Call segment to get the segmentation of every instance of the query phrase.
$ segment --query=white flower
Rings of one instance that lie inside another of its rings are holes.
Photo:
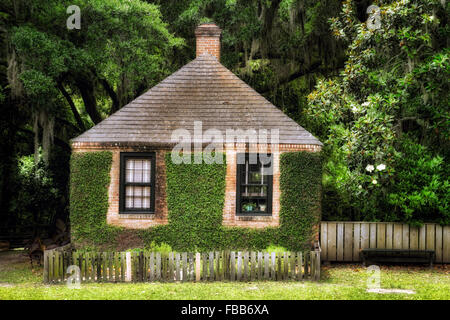
[[[375,179],[373,179],[372,182],[375,186],[377,184],[377,180]]]
[[[375,170],[373,169],[375,169],[373,165],[367,165],[366,167],[366,171],[371,172]]]
[[[386,169],[386,166],[384,164],[380,164],[375,168],[379,171],[384,171],[382,170]]]
[[[370,105],[370,102],[366,101],[367,102],[362,103],[362,106],[366,107]]]
[[[360,189],[362,189],[362,186],[360,185],[357,187]]]

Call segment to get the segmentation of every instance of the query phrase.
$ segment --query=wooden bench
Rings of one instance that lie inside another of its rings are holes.
[[[361,254],[364,266],[366,266],[368,262],[394,262],[417,263],[429,263],[431,268],[435,259],[435,250],[419,250],[397,249],[362,249]]]

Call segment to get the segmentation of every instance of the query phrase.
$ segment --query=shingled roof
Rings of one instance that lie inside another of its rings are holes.
[[[204,53],[131,102],[112,115],[81,135],[71,141],[75,143],[130,145],[167,146],[173,145],[171,137],[173,131],[177,129],[186,129],[190,131],[193,138],[194,121],[201,121],[203,131],[214,128],[222,131],[224,136],[227,129],[264,129],[268,130],[279,129],[279,144],[297,144],[322,145],[320,141],[277,108],[221,64],[214,56],[208,53]]]

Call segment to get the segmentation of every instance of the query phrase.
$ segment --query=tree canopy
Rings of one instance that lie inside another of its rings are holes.
[[[449,3],[437,0],[405,0],[399,1],[339,0],[127,0],[5,0],[0,3],[0,212],[2,225],[20,224],[32,216],[35,223],[59,215],[67,217],[68,179],[70,149],[69,140],[95,125],[195,57],[195,28],[200,22],[213,21],[223,29],[221,62],[282,110],[319,138],[325,144],[323,219],[401,221],[417,224],[427,221],[449,224],[448,146],[449,142],[449,31],[448,27]],[[67,10],[73,4],[80,8],[80,29],[68,29],[67,20],[73,13]],[[367,26],[378,13],[380,25],[374,29]],[[39,215],[32,215],[34,208],[47,208]],[[368,12],[369,5],[376,5],[380,11]],[[47,191],[33,195],[35,187]]]

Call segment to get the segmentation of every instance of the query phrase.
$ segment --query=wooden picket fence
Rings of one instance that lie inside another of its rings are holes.
[[[421,227],[414,227],[401,223],[377,222],[334,222],[322,221],[320,231],[320,240],[322,251],[321,257],[323,261],[361,261],[360,250],[368,248],[389,249],[434,250],[436,255],[435,263],[450,263],[450,226],[442,226],[432,223],[425,224]]]
[[[167,282],[178,281],[244,281],[267,280],[283,281],[320,280],[320,250],[305,252],[286,252],[280,253],[270,252],[226,251],[202,253],[174,252],[167,253],[153,252],[83,252],[57,249],[44,252],[44,283],[63,283],[76,273],[67,273],[69,266],[78,266],[80,282],[142,282],[163,281]]]

